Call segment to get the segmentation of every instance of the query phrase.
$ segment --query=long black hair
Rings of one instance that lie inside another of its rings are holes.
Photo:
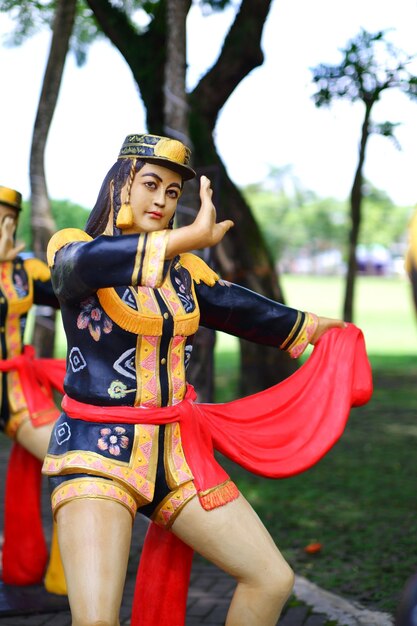
[[[102,234],[106,228],[109,218],[112,205],[113,207],[113,235],[120,235],[121,231],[116,225],[117,216],[121,206],[121,191],[126,183],[131,172],[132,164],[132,160],[128,158],[123,159],[118,159],[110,169],[103,181],[95,204],[87,221],[85,229],[88,234],[94,238]],[[138,159],[135,165],[135,173],[139,171],[146,162]]]

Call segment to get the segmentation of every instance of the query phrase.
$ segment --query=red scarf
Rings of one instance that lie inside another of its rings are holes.
[[[210,509],[217,504],[213,501],[204,499],[204,492],[225,481],[227,475],[214,458],[213,448],[247,469],[262,476],[281,478],[291,476],[306,470],[319,461],[337,441],[343,433],[351,408],[368,402],[372,394],[372,377],[362,332],[350,323],[346,329],[334,328],[325,333],[316,345],[309,359],[289,378],[266,390],[239,400],[222,404],[194,403],[194,391],[190,387],[185,399],[177,405],[160,409],[143,409],[132,407],[94,407],[65,398],[63,408],[70,416],[93,421],[151,423],[160,424],[179,421],[184,452],[191,469],[203,508]],[[138,571],[131,626],[184,626],[186,602],[193,551],[171,533],[151,523],[145,541]],[[226,497],[223,503],[231,499]]]

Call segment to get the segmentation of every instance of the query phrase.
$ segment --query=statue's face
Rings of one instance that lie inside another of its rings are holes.
[[[129,234],[146,233],[166,229],[176,210],[182,187],[182,179],[179,174],[159,165],[151,163],[146,163],[136,174],[131,187],[130,202],[133,213],[133,225],[123,230],[123,234]],[[121,198],[123,203],[126,198],[126,184],[122,191]]]

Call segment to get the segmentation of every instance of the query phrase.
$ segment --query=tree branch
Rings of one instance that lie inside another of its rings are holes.
[[[153,19],[145,32],[140,33],[133,27],[124,11],[116,8],[107,0],[87,0],[101,29],[123,56],[130,68],[143,100],[147,117],[147,127],[154,133],[163,133],[163,92],[166,51],[166,0],[161,0],[156,7]]]
[[[271,4],[273,0],[242,0],[240,9],[226,37],[218,60],[197,85],[192,95],[194,101],[207,121],[214,127],[219,112],[238,84],[256,67],[263,63],[264,56],[260,44],[264,26]]]
[[[130,58],[132,46],[131,41],[140,35],[133,26],[127,17],[126,13],[120,9],[114,6],[107,0],[86,0],[93,13],[95,18],[104,34],[109,38],[112,43],[120,52],[124,57],[130,66]]]

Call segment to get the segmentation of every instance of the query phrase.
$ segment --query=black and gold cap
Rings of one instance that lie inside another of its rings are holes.
[[[14,209],[21,212],[22,206],[22,195],[17,191],[11,188],[0,186],[0,204],[5,205]]]
[[[131,158],[137,158],[142,160],[160,165],[180,174],[184,180],[189,180],[195,177],[196,173],[188,164],[190,160],[191,153],[190,149],[178,140],[150,134],[131,134],[126,137],[121,148],[118,159]]]

